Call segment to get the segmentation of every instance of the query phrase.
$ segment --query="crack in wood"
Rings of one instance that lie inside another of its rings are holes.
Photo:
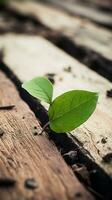
[[[11,110],[16,106],[14,105],[3,105],[5,106],[0,106],[0,110]]]
[[[86,126],[85,129],[90,133],[85,132],[85,134],[87,134],[90,138],[94,147],[95,148],[97,153],[100,157],[101,159],[102,157],[102,155],[101,155],[99,150],[95,144],[94,141],[92,134],[92,133]]]

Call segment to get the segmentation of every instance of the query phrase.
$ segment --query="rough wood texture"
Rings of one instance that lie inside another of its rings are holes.
[[[70,2],[74,3],[79,1],[80,3],[85,4],[89,6],[96,6],[94,5],[99,6],[97,5],[102,6],[108,7],[106,6],[111,6],[112,1],[110,0],[101,0],[103,1],[99,0],[79,0],[81,1],[77,0],[61,0],[64,1],[70,1],[68,2],[72,1]]]
[[[16,107],[11,110],[0,110],[0,129],[3,133],[0,139],[0,200],[17,200],[21,199],[23,200],[27,199],[44,200],[42,199],[48,200],[52,199],[56,200],[60,199],[65,200],[72,200],[77,199],[77,193],[81,193],[80,199],[85,200],[94,199],[85,190],[78,181],[75,177],[73,173],[67,166],[63,160],[60,154],[53,143],[49,141],[45,135],[41,136],[34,136],[34,132],[40,132],[41,130],[40,126],[34,115],[26,104],[26,103],[22,101],[15,87],[10,80],[6,78],[4,74],[0,71],[0,105],[7,105],[14,104]],[[1,178],[4,179],[8,178],[12,178],[16,181],[16,185],[9,189],[1,186]],[[34,190],[29,189],[24,186],[25,182],[27,178],[34,178],[39,186]],[[34,129],[35,126],[38,129]]]
[[[69,56],[46,40],[40,37],[28,36],[10,35],[0,36],[0,48],[4,48],[4,61],[17,76],[22,82],[30,79],[36,76],[43,75],[47,73],[55,73],[55,81],[54,90],[55,88],[54,96],[56,96],[63,92],[67,90],[74,89],[85,89],[95,91],[100,91],[99,102],[96,112],[92,116],[84,125],[72,132],[72,135],[76,137],[82,143],[84,148],[90,152],[90,158],[102,167],[107,174],[111,175],[112,173],[111,152],[112,154],[112,99],[106,97],[106,91],[112,88],[112,84],[108,81],[87,68],[76,60]],[[109,155],[110,152],[110,157],[108,162],[104,162],[103,156]],[[67,72],[63,69],[69,67],[71,67],[71,72]],[[102,139],[106,141],[104,144],[102,141]]]
[[[47,2],[54,3],[52,4],[60,7],[66,10],[72,14],[74,15],[78,15],[82,17],[86,18],[94,22],[107,27],[112,28],[112,17],[111,13],[106,13],[100,10],[97,10],[96,8],[88,6],[88,3],[85,5],[80,1],[75,0],[71,2],[67,0],[68,1],[52,0],[47,0]]]
[[[39,3],[31,2],[24,2],[20,4],[16,2],[10,5],[12,7],[21,13],[33,16],[40,20],[44,25],[60,33],[62,33],[78,45],[83,45],[81,46],[87,47],[99,53],[105,57],[109,59],[112,59],[112,44],[111,42],[112,38],[112,32],[99,27],[84,19],[79,18],[74,16],[71,16],[65,12],[61,10],[59,10],[54,7],[51,7],[48,3],[47,5]]]
[[[83,6],[89,7],[90,9],[93,8],[100,11],[104,12],[105,14],[109,12],[107,11],[111,11],[112,7],[111,8],[112,4],[112,1],[110,0],[63,0],[61,1],[65,3],[66,2],[68,2],[74,4],[76,3]],[[55,1],[57,0],[53,0]]]

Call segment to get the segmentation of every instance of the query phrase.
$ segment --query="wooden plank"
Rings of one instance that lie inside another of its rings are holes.
[[[110,0],[101,0],[103,1],[99,0],[79,0],[81,1],[77,0],[62,0],[64,3],[65,1],[70,3],[71,2],[73,4],[78,3],[82,5],[87,5],[85,6],[92,8],[90,7],[94,8],[93,7],[98,10],[102,10],[106,12],[104,13],[108,12],[109,8],[111,9],[112,1]],[[104,8],[106,9],[103,9]]]
[[[49,2],[53,4],[54,5],[58,6],[60,9],[60,7],[66,10],[70,13],[74,15],[77,15],[88,19],[100,25],[110,28],[112,28],[112,17],[111,13],[106,13],[100,10],[96,10],[96,8],[92,7],[90,8],[87,4],[85,5],[80,1],[74,0],[74,2],[72,1],[73,2],[68,1],[52,0],[47,0],[47,2]]]
[[[36,76],[40,75],[44,75],[47,73],[56,73],[55,79],[55,83],[54,87],[55,91],[54,93],[54,97],[68,90],[73,89],[85,89],[95,91],[100,91],[99,103],[96,111],[90,119],[83,125],[77,129],[72,132],[72,135],[78,139],[83,145],[84,149],[90,152],[91,156],[87,155],[94,161],[110,176],[112,172],[112,165],[110,161],[104,163],[104,158],[106,155],[110,155],[110,159],[111,161],[112,145],[112,136],[111,132],[112,128],[112,102],[111,98],[106,98],[106,91],[112,88],[112,84],[110,82],[98,75],[94,72],[87,68],[76,60],[69,56],[65,53],[46,40],[40,37],[33,36],[15,35],[11,34],[11,35],[0,36],[0,47],[4,49],[4,61],[22,82],[30,79]],[[71,66],[71,72],[65,72],[64,68]],[[107,140],[104,144],[102,140]]]
[[[102,28],[100,28],[95,25],[87,20],[83,19],[73,16],[70,15],[65,12],[54,7],[52,7],[48,4],[37,3],[33,2],[26,2],[18,3],[16,2],[12,4],[11,3],[11,7],[15,9],[21,13],[33,16],[40,20],[44,25],[59,33],[61,33],[68,37],[74,43],[88,48],[102,55],[106,58],[110,60],[112,59],[112,45],[111,41],[112,35],[111,31],[106,30]]]
[[[8,199],[6,200],[33,199],[40,200],[47,199],[52,199],[73,200],[77,198],[77,193],[81,193],[80,199],[85,200],[93,199],[89,193],[85,191],[83,187],[78,181],[70,168],[68,168],[54,144],[48,140],[45,134],[41,136],[34,136],[35,130],[38,134],[41,130],[40,126],[35,116],[26,104],[20,97],[17,90],[12,82],[0,71],[0,105],[7,105],[14,104],[16,107],[11,110],[0,110],[0,129],[4,133],[0,139],[0,200]],[[16,181],[16,185],[11,188],[5,188],[5,184],[2,184],[2,180],[6,180],[7,178]],[[35,179],[36,185],[34,181],[34,188],[28,187],[28,182],[25,188],[26,179]]]

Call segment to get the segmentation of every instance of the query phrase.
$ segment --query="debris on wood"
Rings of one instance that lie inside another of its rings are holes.
[[[54,78],[56,74],[54,73],[48,73],[44,75],[51,81],[52,84],[56,83],[55,82],[55,78]]]
[[[38,183],[37,182],[34,178],[29,178],[31,179],[26,179],[25,182],[25,187],[29,189],[35,189],[39,187]]]
[[[108,95],[106,96],[112,98],[112,89],[109,90],[108,89],[106,94]]]

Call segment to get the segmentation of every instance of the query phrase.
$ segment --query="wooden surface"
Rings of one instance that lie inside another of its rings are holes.
[[[66,11],[65,13],[64,11],[51,6],[48,4],[37,3],[29,1],[27,2],[22,2],[21,4],[16,2],[12,4],[10,6],[21,13],[28,15],[33,16],[40,20],[40,22],[44,25],[59,33],[61,33],[68,37],[74,44],[80,45],[88,48],[102,55],[106,58],[110,60],[112,59],[112,32],[103,28],[99,27],[85,19],[69,15]]]
[[[0,199],[3,200],[20,200],[20,199],[24,200],[28,199],[43,200],[43,199],[48,200],[56,200],[60,199],[65,200],[73,200],[77,199],[77,193],[81,193],[80,199],[84,200],[88,200],[93,199],[89,193],[85,191],[83,187],[78,181],[70,168],[68,168],[52,141],[49,141],[45,133],[41,136],[34,136],[35,132],[39,133],[41,130],[39,123],[33,113],[26,104],[20,97],[17,90],[11,81],[0,71],[0,105],[9,105],[14,104],[16,107],[11,110],[0,110],[0,129],[3,133],[0,139]],[[15,186],[6,188],[3,184],[1,188],[1,181],[8,178],[16,180]],[[37,184],[37,188],[33,190],[33,189],[25,187],[25,180],[34,178]]]
[[[101,10],[100,9],[98,10],[93,6],[90,7],[90,6],[87,1],[85,5],[83,2],[84,1],[80,1],[76,0],[70,2],[69,0],[65,1],[55,0],[47,0],[47,2],[49,2],[53,4],[54,5],[58,6],[59,9],[60,7],[74,15],[77,15],[88,19],[96,23],[109,28],[112,28],[112,16],[110,11],[110,14],[107,10],[107,12],[104,12]],[[110,9],[111,7],[111,1],[110,3]]]
[[[31,36],[17,35],[9,34],[11,35],[0,36],[0,48],[4,50],[4,62],[16,75],[22,82],[30,79],[36,76],[43,75],[47,73],[55,73],[54,96],[56,96],[62,93],[67,90],[74,89],[85,89],[93,91],[99,91],[99,103],[95,112],[89,120],[83,125],[74,131],[72,132],[72,136],[77,138],[83,145],[84,149],[88,150],[90,154],[87,155],[91,160],[96,162],[108,175],[112,175],[112,169],[111,156],[109,161],[104,163],[104,157],[112,154],[112,99],[106,96],[106,91],[112,88],[112,84],[108,81],[87,68],[76,60],[69,56],[46,40],[40,37],[35,36]],[[67,72],[63,69],[71,66],[71,72]],[[102,141],[102,139],[106,141],[104,144]]]
[[[103,1],[99,0],[93,0],[95,1],[91,0],[80,0],[80,2],[81,3],[87,5],[91,7],[95,7],[95,5],[97,10],[97,6],[103,7],[104,5],[107,9],[108,6],[108,8],[112,6],[111,5],[112,1],[110,0],[101,0]],[[64,1],[69,1],[70,2],[71,1],[73,3],[74,1],[74,3],[79,1],[79,0],[61,0]]]
[[[62,2],[68,2],[74,4],[75,4],[75,3],[80,5],[90,7],[88,8],[93,8],[97,10],[102,11],[104,12],[105,10],[105,13],[109,11],[107,10],[111,10],[112,2],[111,0],[101,0],[103,1],[99,0],[62,0]],[[105,9],[106,10],[103,9],[104,7]]]

